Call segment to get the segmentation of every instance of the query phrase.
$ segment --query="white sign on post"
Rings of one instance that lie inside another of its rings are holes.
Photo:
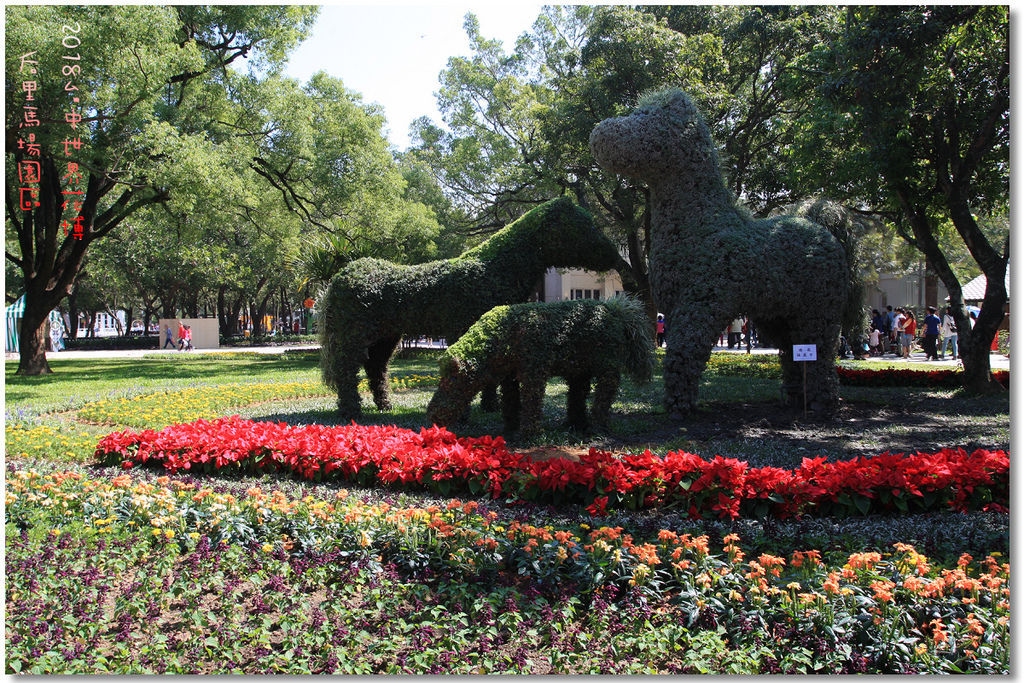
[[[793,361],[816,361],[816,345],[812,344],[806,345],[793,345]]]

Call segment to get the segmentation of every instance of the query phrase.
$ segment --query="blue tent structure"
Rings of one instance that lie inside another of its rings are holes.
[[[21,295],[14,303],[6,307],[5,316],[6,322],[5,353],[18,353],[20,349],[19,344],[21,326],[25,305],[25,295]],[[62,318],[59,312],[55,310],[49,313],[47,335],[49,339],[48,350],[59,351],[64,350],[64,326]]]

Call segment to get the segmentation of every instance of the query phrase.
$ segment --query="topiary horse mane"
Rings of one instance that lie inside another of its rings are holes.
[[[558,198],[537,207],[493,235],[490,239],[456,258],[409,266],[368,258],[353,261],[331,280],[321,312],[322,375],[326,384],[337,391],[339,413],[343,419],[352,419],[362,412],[358,390],[358,369],[365,368],[376,406],[381,410],[391,409],[387,377],[390,360],[404,335],[444,337],[452,344],[484,313],[495,306],[528,301],[545,271],[551,267],[578,267],[599,272],[616,268],[622,260],[615,246],[597,229],[589,215],[567,198]]]
[[[806,363],[808,408],[826,416],[838,409],[838,381],[834,367],[841,321],[850,289],[849,263],[842,240],[820,225],[798,216],[780,216],[759,220],[748,219],[736,206],[721,176],[717,152],[707,127],[690,97],[675,88],[647,97],[632,115],[604,120],[590,134],[590,148],[597,162],[605,169],[646,181],[651,193],[650,279],[657,306],[666,314],[667,350],[664,365],[666,404],[672,414],[683,415],[696,407],[699,381],[716,340],[729,321],[744,313],[754,320],[759,331],[779,346],[785,386],[791,404],[802,403],[801,364],[792,361],[793,344],[814,344],[818,361]]]

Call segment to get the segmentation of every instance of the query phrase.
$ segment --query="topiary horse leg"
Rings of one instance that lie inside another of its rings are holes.
[[[591,410],[591,418],[595,429],[603,431],[607,429],[610,418],[611,406],[619,388],[620,378],[620,373],[614,369],[597,376]]]
[[[669,325],[666,337],[667,348],[664,362],[665,402],[669,414],[678,418],[696,409],[701,375],[705,368],[715,342],[728,319],[699,320],[689,324],[684,321],[692,320],[694,311],[705,310],[705,305],[690,304],[676,308],[671,320],[680,322]]]
[[[352,356],[346,354],[337,356],[332,363],[332,380],[338,395],[337,404],[339,416],[342,420],[351,420],[357,418],[361,415],[361,400],[358,389],[359,380],[358,376],[359,368],[359,362],[351,360]]]
[[[567,424],[569,428],[579,432],[586,432],[588,425],[586,402],[591,386],[591,378],[587,375],[566,377],[568,387],[567,398]]]
[[[497,386],[489,384],[482,389],[480,403],[481,410],[485,412],[498,412],[501,408],[501,403],[498,396],[497,390]]]
[[[402,337],[398,336],[381,339],[370,345],[364,366],[374,401],[378,409],[382,411],[390,411],[392,407],[389,390],[388,365]]]
[[[501,406],[503,418],[503,425],[505,433],[511,433],[519,430],[521,423],[521,405],[520,388],[519,383],[515,375],[509,375],[501,382],[502,396]]]
[[[531,376],[520,376],[521,426],[520,424],[522,438],[529,439],[539,434],[542,429],[542,423],[543,403],[547,378],[543,376],[529,375]]]

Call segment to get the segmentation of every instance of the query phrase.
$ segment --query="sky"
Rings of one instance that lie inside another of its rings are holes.
[[[438,77],[451,56],[470,56],[470,47],[463,26],[466,13],[472,11],[479,19],[481,36],[502,40],[506,51],[510,51],[519,35],[528,30],[541,11],[541,3],[479,3],[475,4],[428,4],[324,5],[310,36],[292,52],[285,74],[304,82],[319,70],[341,79],[346,87],[361,94],[364,102],[381,104],[386,114],[388,139],[401,151],[410,147],[409,127],[413,120],[425,115],[441,124],[434,93],[439,89]]]

